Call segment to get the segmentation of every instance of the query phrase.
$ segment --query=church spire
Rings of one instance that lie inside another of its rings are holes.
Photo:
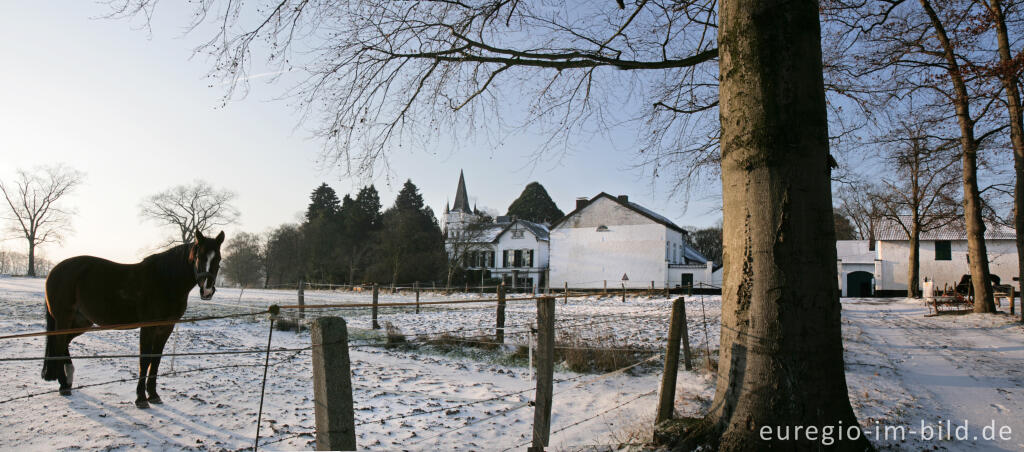
[[[452,209],[454,211],[459,211],[472,214],[472,211],[468,203],[468,197],[464,177],[462,170],[460,170],[460,175],[456,195]]]

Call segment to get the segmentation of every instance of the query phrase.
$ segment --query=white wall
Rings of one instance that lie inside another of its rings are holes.
[[[550,264],[551,287],[560,287],[567,281],[572,288],[602,288],[606,280],[609,288],[621,287],[623,274],[628,275],[627,288],[649,288],[653,280],[656,288],[664,288],[668,277],[668,266],[666,260],[666,243],[673,239],[681,243],[681,235],[663,225],[605,198],[599,198],[551,231]],[[604,226],[608,229],[603,232],[598,231],[599,226]]]
[[[935,241],[920,241],[920,278],[927,277],[934,281],[937,289],[946,284],[955,285],[964,274],[970,274],[967,259],[967,240],[956,240],[951,242],[951,261],[935,261]],[[907,282],[909,255],[909,241],[879,241],[877,246],[878,258],[882,260],[879,271],[880,275],[876,275],[877,290],[907,290]],[[990,272],[999,276],[1002,284],[1014,284],[1012,278],[1018,276],[1016,245],[1013,240],[987,240],[986,245],[988,253]]]
[[[716,273],[713,269],[713,261],[706,264],[679,265],[669,266],[669,277],[668,284],[670,288],[674,288],[682,284],[682,274],[691,274],[694,286],[697,287],[701,284],[717,287],[721,287],[721,268]]]

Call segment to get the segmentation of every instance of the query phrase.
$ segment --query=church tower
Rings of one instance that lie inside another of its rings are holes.
[[[445,220],[445,228],[447,237],[452,237],[464,228],[468,224],[478,218],[469,205],[468,196],[463,172],[461,169],[454,203],[450,208],[446,205]]]

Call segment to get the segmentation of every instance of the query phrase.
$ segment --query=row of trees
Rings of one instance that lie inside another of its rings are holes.
[[[989,276],[984,219],[1015,224],[1021,231],[1024,200],[1020,197],[1024,174],[1024,126],[1021,118],[1020,77],[1024,64],[1022,2],[1011,0],[917,0],[854,1],[834,0],[822,4],[826,35],[832,51],[825,55],[826,74],[833,91],[858,107],[870,132],[862,134],[884,165],[851,193],[840,194],[841,204],[869,238],[874,234],[873,218],[896,218],[912,242],[912,263],[908,283],[911,291],[917,293],[917,243],[920,233],[952,221],[962,221],[966,229],[976,312],[994,312]],[[1000,167],[1013,158],[1014,172],[1001,174]],[[1018,255],[1024,258],[1024,242],[1018,233]],[[998,208],[1000,198],[1012,208]]]
[[[229,239],[225,246],[222,272],[229,281],[244,286],[262,286],[289,285],[299,281],[342,283],[399,283],[436,280],[443,275],[446,265],[444,241],[439,224],[431,208],[425,205],[419,190],[410,180],[405,182],[391,207],[383,211],[377,190],[371,185],[364,187],[353,197],[346,195],[340,200],[334,190],[325,183],[313,190],[302,223],[282,225],[264,234],[240,233]]]
[[[29,255],[25,253],[0,248],[0,275],[24,275],[28,274],[31,267],[36,275],[43,276],[47,275],[54,264],[44,257],[37,254],[33,256],[34,258],[30,266]]]
[[[251,287],[262,283],[265,287],[292,284],[299,280],[345,284],[380,283],[445,280],[448,285],[468,277],[461,271],[466,264],[465,257],[480,247],[481,234],[495,224],[492,215],[477,211],[478,219],[464,229],[460,238],[451,240],[449,251],[445,251],[445,238],[432,209],[425,205],[419,190],[410,180],[405,182],[391,207],[383,211],[378,192],[373,185],[362,187],[354,197],[347,195],[340,199],[330,186],[322,184],[313,191],[301,224],[284,224],[264,234],[241,233],[228,240],[224,250],[223,273],[231,283]],[[539,223],[552,224],[564,215],[541,184],[532,181],[509,207],[505,215]]]

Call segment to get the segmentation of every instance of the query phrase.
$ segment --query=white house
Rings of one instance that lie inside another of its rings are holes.
[[[547,226],[529,221],[500,216],[493,222],[481,222],[479,212],[469,206],[464,176],[461,172],[454,204],[450,208],[446,205],[444,234],[446,238],[446,248],[450,256],[456,254],[463,255],[465,269],[481,272],[481,276],[489,275],[493,278],[501,278],[509,288],[532,288],[535,293],[543,286],[549,260],[549,231]]]
[[[942,287],[946,284],[956,285],[964,274],[970,274],[965,223],[961,220],[940,228],[921,233],[919,251],[920,277],[934,281],[935,287]],[[876,294],[884,296],[906,295],[910,244],[907,234],[896,221],[882,221],[876,231],[875,262],[874,276]],[[1013,278],[1018,277],[1018,256],[1015,241],[1016,234],[1014,230],[1005,226],[986,222],[985,240],[988,256],[990,273],[997,276],[1002,284],[1013,284]]]
[[[550,234],[550,282],[552,287],[561,287],[597,289],[606,287],[651,288],[652,281],[656,288],[683,287],[698,283],[711,284],[716,273],[713,263],[686,244],[686,232],[667,218],[628,200],[626,195],[615,197],[603,192],[590,199],[582,198],[577,200],[576,209],[551,226]]]
[[[837,264],[840,288],[843,296],[906,296],[909,265],[910,242],[907,233],[894,219],[880,221],[876,229],[876,239],[873,243],[866,240],[837,241]],[[921,233],[919,241],[919,287],[923,287],[925,278],[934,282],[936,289],[946,285],[955,286],[964,274],[970,274],[965,224],[962,220],[940,228]],[[1002,284],[1013,284],[1013,278],[1018,277],[1018,264],[1014,230],[998,224],[986,223],[985,241],[988,254],[990,273],[996,276]]]

